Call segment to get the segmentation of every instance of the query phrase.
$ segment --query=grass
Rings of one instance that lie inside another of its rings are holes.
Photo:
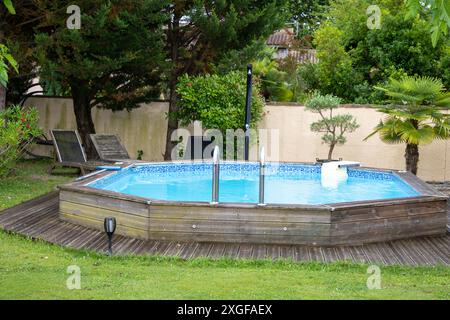
[[[72,169],[63,169],[58,172],[66,175],[48,175],[47,172],[51,162],[47,160],[28,160],[18,162],[15,171],[7,177],[0,179],[0,210],[2,210],[38,196],[54,190],[57,185],[68,182],[74,178],[73,172],[77,173]]]
[[[222,259],[214,260],[200,258],[186,261],[174,258],[125,256],[126,257],[108,257],[96,253],[63,248],[40,241],[35,241],[0,231],[0,299],[450,299],[450,268],[442,266],[434,267],[404,267],[397,266],[381,267],[381,290],[367,290],[367,265],[347,263],[296,263],[289,261],[255,261]],[[40,161],[27,161],[19,164],[19,168],[17,175],[0,182],[0,197],[2,208],[15,204],[51,190],[58,184],[69,180],[74,177],[49,177],[45,173],[48,163]],[[81,290],[67,290],[66,283],[69,276],[66,269],[73,264],[81,268]]]
[[[306,263],[302,264],[286,261],[248,261],[197,259],[186,261],[179,259],[156,257],[108,257],[90,252],[70,250],[41,242],[37,242],[0,232],[0,288],[0,298],[7,299],[156,299],[350,299],[449,299],[449,285],[450,269],[445,267],[382,267],[381,272],[382,290],[369,290],[366,286],[368,266],[344,263],[323,264],[317,263]],[[66,268],[71,265],[79,266],[81,271],[81,290],[70,290],[66,288],[66,282],[69,275]]]

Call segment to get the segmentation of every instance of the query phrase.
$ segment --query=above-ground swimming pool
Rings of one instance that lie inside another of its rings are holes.
[[[362,168],[347,168],[347,180],[332,184],[321,174],[321,164],[281,163],[266,163],[264,205],[259,204],[259,163],[220,162],[219,203],[212,202],[212,164],[207,162],[191,162],[187,163],[124,163],[121,170],[116,172],[100,172],[79,181],[60,186],[60,218],[66,221],[102,230],[104,217],[115,217],[117,221],[117,233],[135,238],[177,241],[204,241],[277,244],[334,245],[351,245],[413,237],[445,234],[447,221],[446,206],[446,197],[410,173],[397,171]]]
[[[370,200],[377,200],[414,197],[421,194],[392,172],[377,172],[352,168],[348,168],[348,181],[331,186],[322,185],[320,165],[284,164],[267,163],[265,179],[265,203],[280,204],[326,204]],[[88,184],[89,187],[158,200],[194,202],[210,202],[212,197],[212,164],[202,163],[189,164],[185,163],[175,164],[167,164],[145,165],[128,168],[103,179]],[[219,194],[219,202],[238,203],[258,203],[259,189],[259,165],[255,163],[222,163],[220,167]]]

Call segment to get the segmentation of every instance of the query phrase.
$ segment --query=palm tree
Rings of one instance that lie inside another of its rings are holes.
[[[390,105],[377,109],[388,116],[378,124],[373,131],[365,140],[377,133],[379,133],[381,140],[387,143],[406,143],[405,157],[406,163],[406,169],[416,175],[419,158],[419,145],[427,144],[437,139],[448,139],[450,136],[450,115],[442,112],[444,108],[450,107],[450,92],[446,91],[440,79],[428,77],[419,77],[405,76],[400,80],[390,79],[389,83],[383,87],[374,87],[384,92],[388,96]]]

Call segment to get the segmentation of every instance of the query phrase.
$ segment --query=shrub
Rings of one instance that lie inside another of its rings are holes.
[[[378,92],[367,87],[385,85],[391,77],[397,78],[402,74],[428,76],[442,78],[444,85],[448,87],[450,79],[449,67],[450,63],[448,38],[441,38],[433,48],[430,38],[428,19],[431,13],[427,11],[420,15],[414,15],[405,19],[408,9],[403,1],[391,0],[378,1],[382,16],[379,29],[371,29],[366,26],[368,17],[366,10],[370,5],[378,3],[368,0],[347,0],[345,1],[331,1],[326,14],[328,19],[320,25],[314,35],[314,41],[317,51],[318,63],[313,74],[302,68],[301,73],[310,90],[318,89],[322,94],[332,94],[340,97],[349,102],[362,102],[377,103],[383,98]]]
[[[219,129],[224,135],[227,129],[235,129],[243,128],[245,120],[246,78],[246,73],[237,72],[233,71],[224,75],[211,75],[193,76],[185,75],[180,78],[177,87],[177,92],[179,96],[179,109],[174,115],[181,123],[181,125],[187,125],[196,120],[201,121],[204,129]],[[262,116],[264,101],[260,94],[259,86],[255,85],[252,92],[251,119],[251,127],[255,127]]]
[[[351,57],[342,43],[342,39],[343,35],[342,31],[328,23],[326,23],[316,31],[314,42],[317,47],[317,57],[319,61],[317,64],[308,64],[299,67],[299,74],[309,90],[318,90],[324,94],[332,94],[340,97],[347,101],[354,101],[356,95],[354,87],[361,82],[362,78],[360,74],[353,67]]]
[[[0,113],[0,177],[6,176],[14,166],[16,160],[20,158],[25,150],[25,148],[33,142],[34,138],[40,135],[42,131],[37,127],[38,115],[36,108],[23,108],[19,106],[11,106]]]
[[[267,57],[263,59],[253,63],[253,71],[254,75],[260,83],[261,87],[261,93],[267,101],[274,101],[287,102],[292,101],[294,94],[290,87],[292,86],[288,82],[288,73],[280,69],[277,61]]]
[[[315,90],[320,90],[320,80],[318,76],[318,64],[312,63],[306,63],[301,65],[297,68],[298,72],[298,73],[305,85],[306,89],[312,92]]]

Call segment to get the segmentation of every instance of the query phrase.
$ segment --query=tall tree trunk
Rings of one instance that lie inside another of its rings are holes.
[[[176,143],[172,142],[171,137],[174,131],[178,129],[178,121],[171,116],[177,111],[177,98],[176,87],[178,79],[179,73],[179,67],[178,63],[179,57],[179,21],[180,17],[177,13],[173,13],[172,21],[169,25],[168,35],[168,39],[170,51],[170,55],[172,64],[171,68],[172,68],[170,77],[169,82],[169,103],[168,122],[166,142],[164,157],[165,161],[171,160],[172,149],[176,146]]]
[[[90,106],[91,99],[87,88],[82,85],[72,85],[72,94],[75,117],[76,117],[77,129],[83,144],[88,159],[93,159],[95,156],[95,152],[92,143],[90,139],[89,134],[95,134],[95,128],[92,117],[91,110],[91,104]]]
[[[414,144],[407,144],[405,152],[406,168],[406,170],[412,172],[415,176],[417,173],[419,158],[419,150],[418,145]]]
[[[328,160],[332,160],[332,156],[335,146],[335,144],[331,144],[329,149],[328,156]]]
[[[6,88],[0,84],[0,111],[4,110],[5,109],[6,99]]]

